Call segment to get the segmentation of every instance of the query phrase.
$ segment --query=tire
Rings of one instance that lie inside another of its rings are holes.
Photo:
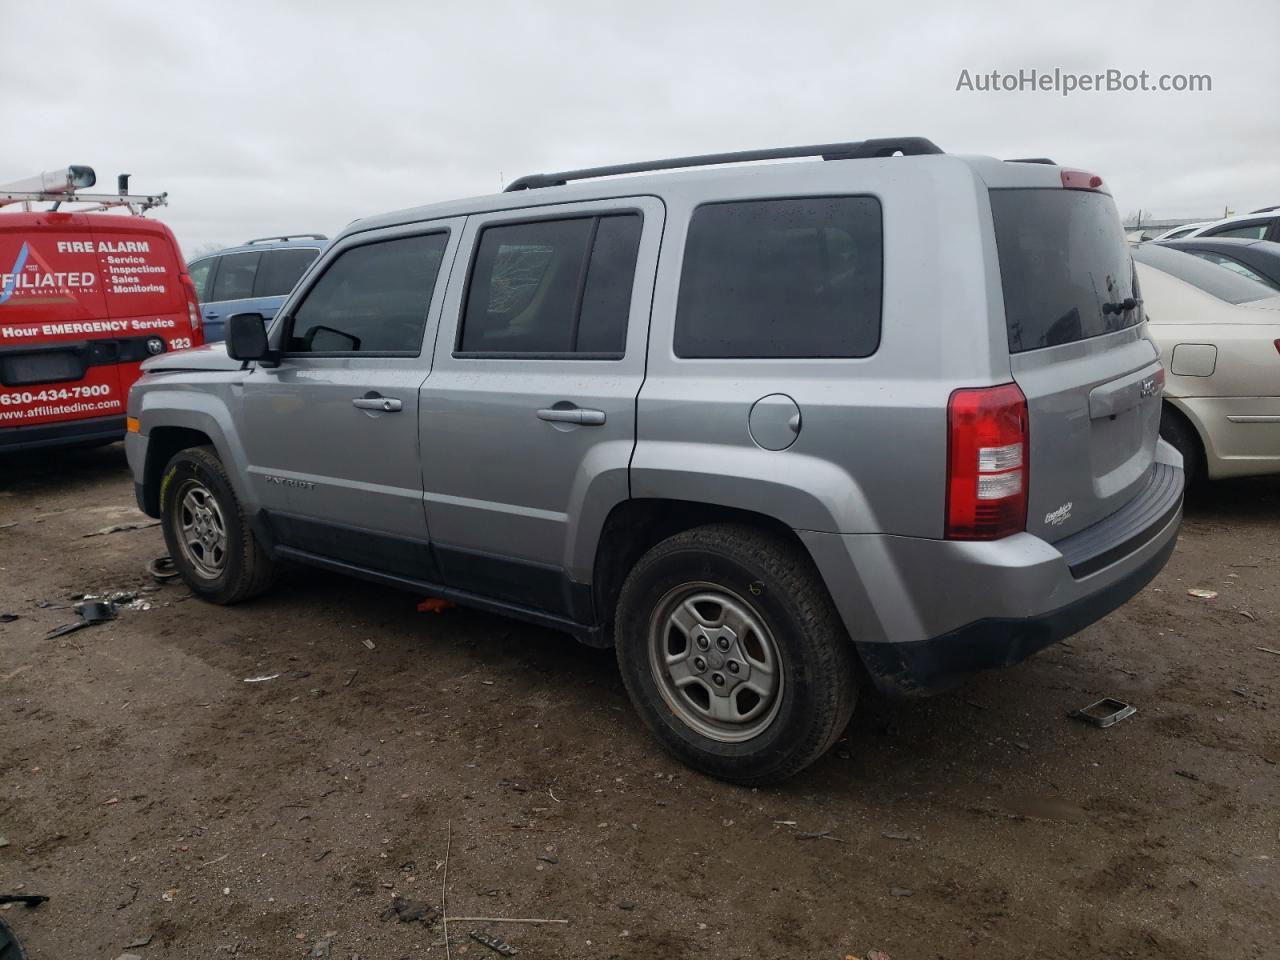
[[[1185,489],[1190,490],[1200,487],[1205,477],[1204,451],[1200,438],[1185,416],[1166,403],[1162,408],[1159,435],[1176,448],[1183,457]]]
[[[813,763],[833,745],[848,723],[856,701],[856,656],[827,590],[806,551],[785,537],[741,524],[715,524],[683,532],[656,545],[640,559],[624,582],[617,606],[617,658],[631,702],[651,732],[666,749],[689,766],[717,778],[746,786],[782,781]]]
[[[272,584],[273,562],[257,541],[245,517],[222,464],[212,446],[187,448],[175,454],[163,470],[160,492],[160,508],[164,538],[175,567],[192,592],[213,603],[231,605],[262,593]]]

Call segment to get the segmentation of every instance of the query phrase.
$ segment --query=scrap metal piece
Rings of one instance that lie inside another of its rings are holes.
[[[1136,712],[1136,708],[1115,698],[1105,697],[1087,706],[1074,711],[1070,716],[1084,721],[1099,728],[1105,728],[1131,716]]]
[[[519,952],[517,948],[511,945],[498,936],[475,931],[471,931],[469,935],[474,940],[503,956],[514,956]]]

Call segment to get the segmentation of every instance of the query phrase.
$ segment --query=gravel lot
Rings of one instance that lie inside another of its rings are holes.
[[[468,610],[417,613],[418,597],[310,571],[293,572],[266,598],[231,610],[202,604],[177,583],[157,588],[142,568],[164,548],[157,527],[89,536],[98,530],[147,520],[135,511],[121,447],[0,461],[0,610],[21,616],[0,631],[0,891],[48,894],[47,905],[4,911],[34,960],[327,956],[368,960],[446,956],[441,926],[383,917],[395,894],[437,911],[445,889],[449,916],[565,919],[554,926],[451,921],[452,956],[498,957],[467,935],[473,930],[503,936],[527,958],[864,958],[876,948],[896,959],[1099,957],[1280,957],[1280,657],[1256,648],[1280,648],[1280,481],[1217,484],[1190,506],[1175,558],[1150,588],[1107,620],[1016,668],[979,677],[953,693],[924,703],[890,703],[866,694],[842,743],[810,772],[777,789],[746,790],[704,779],[659,753],[631,712],[609,653],[585,649],[556,634]],[[71,619],[71,595],[147,591],[115,621],[49,640],[49,630]],[[1137,705],[1136,715],[1105,731],[1068,718],[1069,711],[1108,694]],[[1218,591],[1214,600],[1189,597],[1189,587]]]

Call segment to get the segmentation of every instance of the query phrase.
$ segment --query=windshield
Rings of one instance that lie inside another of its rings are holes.
[[[990,196],[1004,296],[1009,349],[1013,353],[1079,341],[1132,326],[1141,320],[1140,296],[1129,250],[1113,200],[1103,193],[1057,188],[1029,189],[992,189]]]

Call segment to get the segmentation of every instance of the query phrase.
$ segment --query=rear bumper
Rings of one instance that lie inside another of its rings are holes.
[[[47,424],[0,428],[0,454],[39,448],[111,442],[124,438],[126,431],[125,416],[109,416],[66,421]]]
[[[895,537],[800,533],[822,574],[869,673],[883,691],[900,695],[921,695],[945,689],[973,671],[1017,663],[1046,646],[1080,630],[1125,603],[1158,573],[1174,549],[1181,520],[1183,477],[1176,453],[1163,443],[1151,486],[1133,504],[1097,525],[1054,545],[1025,533],[990,542],[964,542]]]

